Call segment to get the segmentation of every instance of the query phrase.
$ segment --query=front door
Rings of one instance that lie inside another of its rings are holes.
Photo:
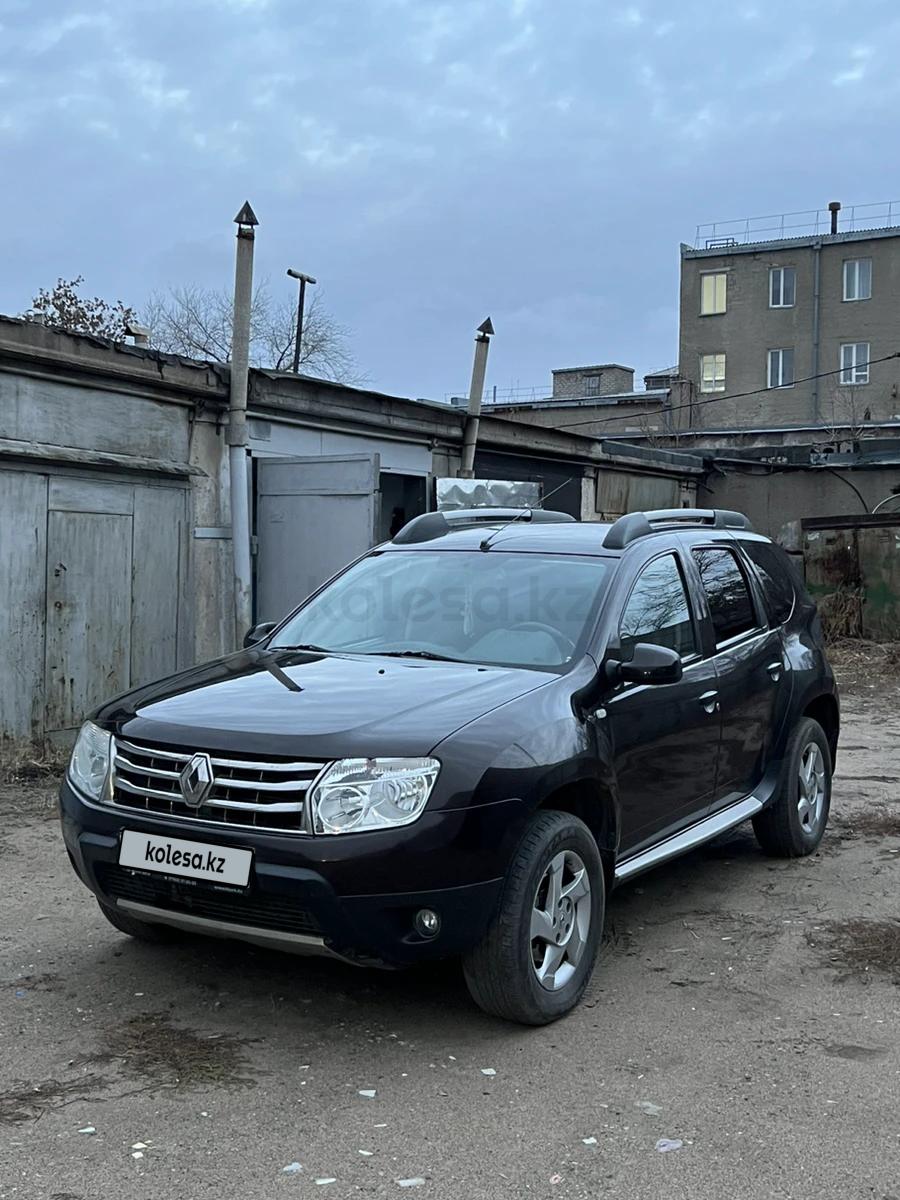
[[[684,672],[680,682],[666,685],[626,685],[611,697],[606,706],[621,812],[621,852],[629,854],[703,815],[710,803],[715,784],[720,734],[715,663],[702,657],[698,623],[690,605],[678,557],[670,551],[655,558],[642,568],[621,611],[615,656],[626,660],[638,641],[671,647],[682,656]]]
[[[722,719],[722,739],[714,808],[722,807],[752,792],[759,782],[771,755],[771,747],[787,709],[791,682],[780,631],[768,628],[765,615],[757,606],[743,567],[733,548],[723,545],[695,546],[691,552],[709,608],[716,643],[714,658]]]

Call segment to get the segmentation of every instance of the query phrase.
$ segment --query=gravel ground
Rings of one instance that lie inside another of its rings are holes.
[[[214,942],[152,948],[131,942],[108,927],[68,866],[48,789],[5,787],[0,796],[0,1197],[43,1200],[247,1198],[412,1194],[466,1200],[491,1197],[812,1198],[900,1200],[900,888],[900,691],[896,669],[858,659],[845,665],[844,731],[830,828],[817,855],[790,863],[763,858],[748,828],[617,891],[610,903],[606,948],[584,1005],[565,1022],[537,1031],[491,1021],[472,1006],[454,966],[394,976]]]

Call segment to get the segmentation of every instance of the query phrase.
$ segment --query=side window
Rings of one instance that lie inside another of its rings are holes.
[[[757,622],[752,599],[747,582],[734,553],[726,548],[697,548],[692,551],[708,601],[716,638],[717,645],[757,627]]]
[[[789,619],[793,610],[796,595],[793,574],[793,567],[785,551],[771,543],[742,542],[743,549],[756,568],[762,581],[766,605],[773,625],[781,625]]]
[[[620,624],[620,639],[624,652],[629,653],[638,642],[646,642],[673,649],[683,657],[695,652],[696,646],[689,604],[678,563],[674,555],[669,554],[656,559],[647,565],[638,577],[624,608]]]

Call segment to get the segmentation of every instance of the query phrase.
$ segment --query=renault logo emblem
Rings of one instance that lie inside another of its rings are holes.
[[[195,753],[181,771],[179,777],[179,788],[186,804],[194,809],[200,807],[209,795],[214,782],[211,759],[207,753]]]

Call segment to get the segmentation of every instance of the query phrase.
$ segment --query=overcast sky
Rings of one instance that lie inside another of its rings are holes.
[[[489,313],[496,327],[487,383],[546,389],[551,368],[617,360],[644,372],[676,361],[678,245],[693,240],[697,222],[899,198],[900,9],[895,0],[647,0],[619,5],[592,0],[185,0],[91,0],[91,4],[0,0],[0,171],[3,230],[0,255],[0,312],[19,313],[39,286],[82,273],[88,292],[139,306],[151,290],[177,283],[230,284],[233,271],[233,216],[246,198],[258,214],[257,271],[278,291],[289,288],[286,266],[317,275],[328,308],[352,331],[352,351],[375,388],[436,399],[468,387],[473,329]]]

